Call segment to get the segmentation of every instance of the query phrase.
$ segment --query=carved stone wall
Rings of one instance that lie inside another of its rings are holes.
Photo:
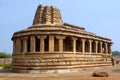
[[[11,64],[12,62],[12,58],[1,58],[0,60],[0,64]]]

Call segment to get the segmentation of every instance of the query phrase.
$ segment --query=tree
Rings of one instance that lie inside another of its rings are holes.
[[[113,51],[112,54],[114,56],[120,56],[120,52],[118,51]]]
[[[11,58],[12,56],[12,55],[4,52],[0,52],[0,58]]]

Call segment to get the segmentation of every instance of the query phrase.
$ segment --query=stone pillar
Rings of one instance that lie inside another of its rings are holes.
[[[98,41],[95,41],[95,42],[96,47],[95,45],[96,48],[95,52],[97,55],[98,51]]]
[[[21,39],[20,38],[16,38],[16,47],[15,45],[16,49],[16,53],[18,54],[21,53]]]
[[[105,43],[105,53],[107,56],[108,52],[108,45],[109,44]]]
[[[54,36],[53,35],[49,35],[49,52],[54,52]]]
[[[91,55],[92,53],[92,43],[93,41],[92,40],[88,40],[89,42],[89,51]]]
[[[27,43],[28,37],[24,37],[23,40],[23,51],[24,53],[27,52]]]
[[[16,54],[16,41],[17,40],[13,39],[13,54]]]
[[[109,54],[113,55],[112,54],[112,49],[111,48],[112,44],[109,44]]]
[[[100,43],[100,47],[101,51],[100,49],[101,54],[103,54],[102,43],[101,41]]]
[[[76,42],[77,38],[73,37],[72,36],[73,44],[73,50],[74,54],[76,51]]]
[[[31,36],[30,39],[30,52],[35,52],[35,46],[36,48],[35,43],[35,36]]]
[[[85,53],[85,43],[86,39],[81,39],[82,43],[82,52],[84,56]]]
[[[43,35],[41,36],[37,36],[40,40],[40,52],[44,53],[44,49],[45,45],[44,44],[44,39],[48,36]]]
[[[59,39],[59,52],[63,52],[63,39],[65,39],[65,36],[56,36],[57,39]]]

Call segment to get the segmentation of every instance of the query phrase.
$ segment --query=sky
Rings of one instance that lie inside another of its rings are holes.
[[[35,13],[35,12],[38,6],[39,5],[41,4],[50,6],[53,5],[60,9],[62,16],[63,21],[69,23],[79,26],[84,27],[86,30],[87,31],[95,33],[97,35],[105,37],[112,39],[113,43],[112,48],[113,51],[117,50],[120,51],[120,33],[119,35],[120,29],[120,0],[0,0],[0,40],[0,52],[3,52],[12,53],[13,45],[11,39],[12,36],[14,32],[25,29],[32,25],[33,20]]]

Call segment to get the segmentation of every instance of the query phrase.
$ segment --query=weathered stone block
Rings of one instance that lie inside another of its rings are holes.
[[[92,76],[97,77],[108,77],[110,75],[106,72],[94,72],[93,71]]]

